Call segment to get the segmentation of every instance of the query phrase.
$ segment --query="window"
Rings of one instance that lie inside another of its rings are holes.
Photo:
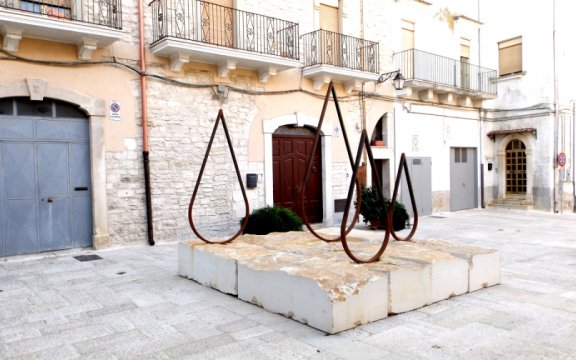
[[[518,73],[522,73],[522,37],[515,38],[499,42],[498,44],[499,52],[499,72],[500,76]]]
[[[401,28],[402,30],[402,51],[407,50],[414,49],[414,30],[415,26],[413,22],[410,22],[406,20],[402,20]]]
[[[461,83],[461,87],[466,89],[470,88],[470,40],[465,38],[460,38],[460,65],[461,69],[460,71]]]
[[[332,32],[339,33],[339,26],[338,7],[333,6],[321,3],[320,6],[320,29],[327,30]]]

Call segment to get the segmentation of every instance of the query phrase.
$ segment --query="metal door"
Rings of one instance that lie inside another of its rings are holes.
[[[42,105],[41,117],[28,116],[33,115],[33,109],[27,101],[14,99],[14,112],[8,116],[0,116],[0,149],[0,256],[12,255],[88,246],[92,245],[92,210],[90,184],[90,165],[88,135],[88,122],[84,114],[70,105],[52,101],[36,103],[34,106]],[[58,113],[67,115],[56,119]]]
[[[423,216],[432,214],[432,197],[431,174],[431,158],[427,157],[413,158],[407,158],[408,171],[409,169],[418,214]],[[403,203],[407,210],[410,217],[413,217],[413,211],[405,176],[402,173],[400,202]]]
[[[472,148],[451,148],[450,183],[450,207],[451,211],[474,208],[477,207],[477,191],[476,160],[476,149]]]
[[[306,136],[299,136],[281,135],[273,134],[273,171],[274,204],[278,206],[289,208],[302,216],[298,203],[301,191],[306,191],[306,202],[305,207],[307,216],[309,221],[315,223],[323,220],[321,169],[322,167],[321,163],[320,144],[318,144],[312,164],[312,169],[306,189],[302,189],[308,159],[312,150],[314,137]]]

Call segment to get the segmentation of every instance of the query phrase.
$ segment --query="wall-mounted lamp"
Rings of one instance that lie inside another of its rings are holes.
[[[390,72],[382,74],[381,74],[378,80],[378,83],[383,83],[391,78],[392,78],[393,84],[395,89],[398,90],[402,90],[404,86],[405,79],[402,75],[401,70],[397,70]]]

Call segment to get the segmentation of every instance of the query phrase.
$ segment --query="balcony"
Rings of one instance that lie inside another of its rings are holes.
[[[464,61],[460,61],[415,49],[411,49],[394,54],[394,61],[396,68],[400,70],[406,80],[404,86],[407,90],[403,96],[417,95],[422,100],[438,101],[444,103],[458,103],[462,105],[471,105],[473,101],[478,101],[495,98],[497,93],[497,86],[494,80],[498,77],[496,70],[476,66]]]
[[[79,59],[84,60],[90,60],[93,51],[98,47],[104,47],[120,39],[122,35],[122,7],[121,0],[0,0],[0,31],[3,36],[3,49],[12,52],[18,51],[20,41],[22,36],[40,38],[59,42],[77,44]]]
[[[192,60],[218,65],[218,76],[223,77],[227,76],[229,71],[239,67],[257,70],[260,82],[265,82],[278,71],[296,67],[300,67],[298,42],[299,30],[298,24],[291,22],[197,0],[184,1],[178,0],[155,0],[151,3],[153,16],[153,42],[150,49],[155,55],[171,58],[171,71],[180,71],[182,66]]]
[[[318,30],[313,32],[302,35],[304,63],[303,75],[312,79],[314,84],[314,89],[319,90],[324,84],[334,80],[344,83],[346,92],[358,88],[361,82],[374,81],[379,77],[379,52],[378,43],[324,30]]]

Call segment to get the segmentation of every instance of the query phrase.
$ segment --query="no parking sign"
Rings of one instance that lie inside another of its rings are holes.
[[[566,156],[564,152],[560,152],[557,159],[559,167],[564,167],[566,163]]]
[[[109,116],[110,120],[119,121],[121,120],[121,116],[120,109],[121,111],[120,101],[115,99],[111,99],[110,101],[109,108]]]

